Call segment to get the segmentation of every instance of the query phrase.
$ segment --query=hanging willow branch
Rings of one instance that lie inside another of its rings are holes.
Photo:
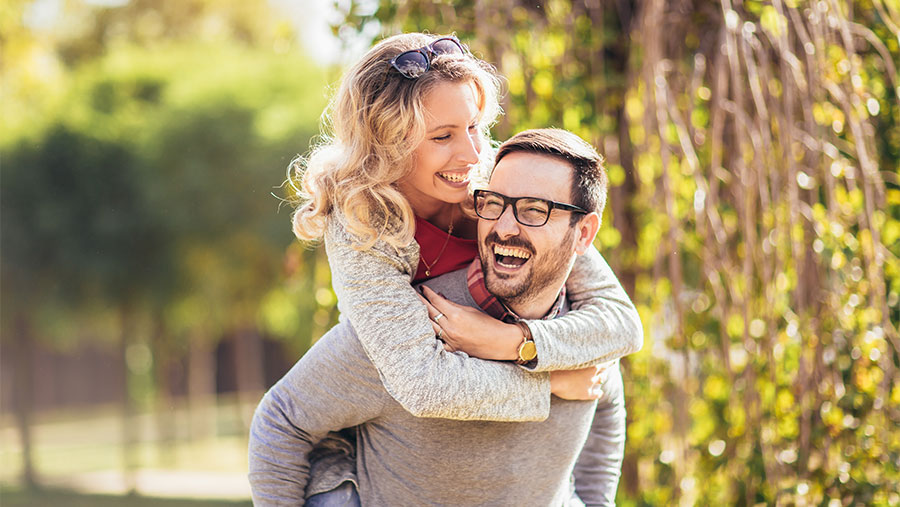
[[[505,113],[495,132],[502,139],[523,128],[551,125],[571,129],[606,152],[611,181],[609,213],[597,242],[640,308],[648,332],[644,351],[624,360],[629,408],[629,434],[621,495],[649,504],[822,503],[900,503],[900,446],[891,434],[900,423],[898,397],[900,264],[895,228],[900,228],[900,136],[888,133],[900,123],[897,70],[899,13],[892,2],[851,3],[834,0],[739,0],[547,1],[508,0],[457,5],[451,16],[445,2],[409,0],[396,7],[386,1],[375,16],[389,34],[401,30],[455,31],[508,78]]]

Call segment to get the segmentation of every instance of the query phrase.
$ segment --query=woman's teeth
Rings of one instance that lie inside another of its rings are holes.
[[[438,173],[439,176],[445,179],[450,182],[455,183],[460,183],[466,181],[468,177],[468,173]]]

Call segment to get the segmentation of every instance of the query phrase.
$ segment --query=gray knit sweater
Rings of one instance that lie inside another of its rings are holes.
[[[325,243],[341,317],[351,322],[365,351],[377,370],[387,392],[414,416],[464,420],[539,421],[548,418],[550,403],[549,375],[532,375],[525,367],[511,368],[501,363],[477,359],[457,354],[446,354],[436,339],[425,307],[410,284],[418,264],[419,247],[416,242],[398,251],[380,240],[373,248],[363,251],[353,248],[353,237],[343,225],[339,214],[335,211],[328,219]],[[537,372],[580,368],[617,359],[640,349],[644,337],[638,313],[607,263],[595,248],[589,248],[587,253],[578,257],[566,284],[568,298],[574,311],[559,319],[528,321],[538,352],[538,362],[530,367]]]
[[[548,418],[539,422],[504,422],[464,421],[414,417],[388,394],[379,375],[348,324],[343,322],[325,335],[263,399],[254,417],[250,438],[250,479],[255,505],[296,505],[302,503],[308,480],[312,446],[332,431],[353,426],[357,443],[358,486],[364,505],[568,505],[573,498],[570,478],[574,470],[576,494],[588,505],[611,505],[614,499],[624,449],[625,415],[621,377],[617,362],[610,370],[599,402],[566,401],[551,396]],[[428,284],[460,304],[475,306],[467,290],[464,269],[435,279]],[[522,371],[511,363],[493,363],[504,370]],[[437,355],[460,357],[464,354],[441,352]],[[521,372],[525,375],[540,376],[544,374]],[[448,393],[454,394],[453,386],[447,386]]]

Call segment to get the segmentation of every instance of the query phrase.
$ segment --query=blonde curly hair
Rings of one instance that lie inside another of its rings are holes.
[[[413,152],[425,137],[424,96],[438,84],[444,82],[471,82],[475,87],[480,115],[478,133],[483,147],[479,172],[492,165],[489,128],[499,114],[500,80],[493,66],[471,55],[441,55],[433,57],[430,69],[416,79],[407,79],[390,65],[391,59],[402,52],[420,48],[435,40],[436,36],[419,33],[406,33],[387,38],[370,49],[345,75],[323,118],[323,138],[307,157],[299,157],[291,163],[289,179],[297,194],[298,206],[292,217],[294,234],[301,240],[317,240],[323,236],[328,216],[337,210],[343,216],[344,226],[357,240],[354,247],[365,250],[372,247],[379,238],[395,248],[407,247],[414,239],[414,211],[396,184],[413,170]]]

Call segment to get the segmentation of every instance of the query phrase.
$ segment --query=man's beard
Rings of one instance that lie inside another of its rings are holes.
[[[569,228],[561,242],[554,248],[548,248],[544,255],[536,255],[536,250],[530,242],[519,236],[514,236],[502,241],[495,232],[489,233],[481,246],[480,253],[486,288],[493,295],[508,305],[522,305],[532,301],[550,284],[558,283],[561,273],[568,271],[572,253],[571,245],[575,229]],[[532,253],[532,257],[528,260],[527,273],[499,273],[494,270],[494,245],[523,248]]]

